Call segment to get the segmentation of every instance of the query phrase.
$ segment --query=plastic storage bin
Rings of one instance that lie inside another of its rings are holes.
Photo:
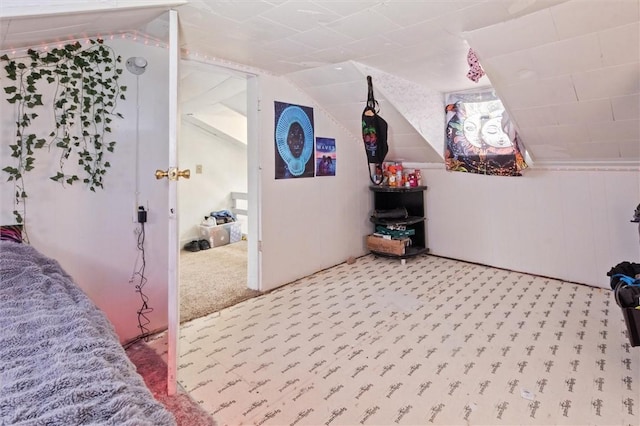
[[[241,223],[233,222],[224,224],[212,226],[213,225],[199,225],[200,239],[207,239],[212,247],[218,247],[240,241],[242,238]]]

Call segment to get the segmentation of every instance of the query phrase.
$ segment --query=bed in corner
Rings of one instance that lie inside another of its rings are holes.
[[[122,348],[112,325],[108,320],[56,261],[45,256],[29,245],[0,240],[0,424],[41,425],[176,425],[174,417],[163,405],[156,401]]]

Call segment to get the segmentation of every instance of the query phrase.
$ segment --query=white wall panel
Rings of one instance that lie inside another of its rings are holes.
[[[635,208],[640,201],[640,171],[559,171],[527,170],[524,176],[517,178],[490,177],[445,171],[441,169],[426,169],[422,171],[429,189],[426,192],[429,246],[433,254],[602,287],[609,287],[606,274],[611,267],[622,261],[640,262],[640,246],[637,225],[629,222]]]
[[[55,174],[58,161],[55,155],[46,155],[46,148],[37,154],[36,168],[25,178],[29,196],[27,217],[29,237],[33,246],[48,256],[57,259],[74,280],[105,313],[113,324],[122,341],[129,340],[140,333],[136,312],[141,306],[140,297],[130,279],[138,261],[137,240],[134,230],[140,225],[134,224],[136,172],[136,77],[125,70],[121,76],[121,83],[127,86],[126,101],[118,100],[118,109],[125,119],[115,119],[111,124],[113,131],[109,139],[117,142],[114,153],[106,155],[112,166],[104,178],[105,189],[92,193],[80,183],[64,188],[48,178]],[[162,329],[167,325],[167,198],[166,183],[155,179],[154,170],[168,167],[168,91],[157,89],[166,87],[168,79],[168,51],[124,40],[116,40],[107,42],[123,60],[133,56],[144,56],[148,62],[146,72],[139,77],[140,202],[149,209],[145,243],[147,284],[143,288],[153,312],[148,316],[151,322],[148,326],[149,330]],[[12,204],[10,198],[13,186],[3,177],[0,181],[2,224],[12,223]],[[2,140],[12,140],[15,130],[10,106],[2,99]],[[0,156],[3,166],[9,164],[9,151],[3,148]],[[47,134],[51,131],[41,126],[35,131]],[[40,114],[47,115],[46,107]]]
[[[262,221],[261,226],[262,248],[262,290],[268,290],[285,284],[328,267],[344,262],[348,257],[365,254],[364,236],[371,232],[372,226],[368,219],[372,208],[372,197],[368,188],[368,170],[362,141],[354,138],[313,102],[308,96],[284,79],[270,76],[259,76],[260,106],[260,152],[262,192]],[[275,179],[275,163],[274,130],[275,124],[274,101],[313,107],[314,111],[315,136],[335,138],[337,152],[336,177]]]

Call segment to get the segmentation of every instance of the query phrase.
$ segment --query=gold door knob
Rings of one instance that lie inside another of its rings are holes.
[[[172,181],[176,181],[181,177],[186,179],[190,179],[190,170],[188,169],[180,171],[176,168],[170,168],[166,171],[160,170],[161,169],[156,170],[155,175],[156,179],[161,179],[165,177]]]

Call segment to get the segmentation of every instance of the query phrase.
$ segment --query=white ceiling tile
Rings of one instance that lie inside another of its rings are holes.
[[[350,84],[355,81],[359,81],[365,77],[351,61],[349,61],[338,64],[305,70],[293,73],[287,76],[291,80],[299,86],[312,87],[343,83]],[[346,96],[341,96],[340,100],[345,100]]]
[[[412,26],[404,26],[396,30],[385,32],[384,37],[399,44],[406,46],[411,46],[428,40],[435,45],[439,43],[442,39],[442,44],[446,45],[445,39],[450,38],[454,38],[460,41],[461,37],[452,35],[446,31],[446,22],[435,22],[435,23],[411,25]],[[438,47],[442,49],[442,46],[436,46]]]
[[[374,7],[378,3],[374,3],[370,0],[360,0],[338,1],[315,0],[311,2],[341,16],[345,17]]]
[[[225,17],[240,22],[244,22],[265,12],[273,8],[273,5],[266,2],[258,1],[220,1],[198,0],[189,0],[189,6],[196,8],[204,13],[210,13]]]
[[[333,61],[325,61],[327,60],[320,61],[316,55],[308,54],[311,52],[307,52],[307,54],[282,58],[280,60],[281,63],[291,65],[293,69],[289,72],[296,72],[301,70],[312,69],[332,64]]]
[[[548,141],[542,138],[538,130],[538,127],[531,127],[519,129],[519,135],[524,144],[528,147],[535,145],[544,145],[549,143]]]
[[[310,96],[319,101],[327,100],[331,103],[331,99],[338,99],[342,97],[344,92],[349,90],[350,83],[344,83],[340,84],[336,84],[320,86],[310,87],[304,89]],[[366,92],[365,95],[366,98]]]
[[[539,78],[530,72],[536,67],[530,57],[530,50],[522,50],[498,56],[491,57],[480,61],[481,65],[486,73],[490,75],[494,84],[505,85],[518,84],[529,78]]]
[[[403,26],[410,26],[422,22],[436,20],[443,15],[450,13],[452,6],[451,1],[440,0],[420,1],[390,0],[390,1],[379,3],[373,9],[386,16],[397,24]],[[428,27],[429,23],[423,26]]]
[[[619,26],[637,21],[639,17],[639,7],[640,3],[636,0],[592,0],[588,1],[574,0],[552,7],[550,10],[557,29],[558,36],[561,38],[568,38]]]
[[[381,35],[387,32],[395,30],[400,27],[389,19],[370,9],[363,11],[346,17],[340,20],[326,25],[330,28],[342,34],[355,39],[363,39],[377,35]]]
[[[635,94],[633,95],[615,97],[610,100],[613,111],[613,116],[615,120],[626,120],[640,118],[640,94]]]
[[[317,27],[304,32],[300,33],[295,36],[295,40],[301,43],[303,43],[315,49],[325,49],[346,44],[355,40],[342,34],[341,34],[323,26],[324,27]]]
[[[513,120],[519,129],[522,129],[532,127],[537,127],[559,125],[557,116],[548,106],[539,107],[522,109],[511,110],[510,114]]]
[[[588,34],[586,35],[564,40],[535,47],[528,51],[532,64],[532,69],[540,78],[544,78],[576,72],[586,71],[602,67],[602,55],[598,38],[596,34]]]
[[[320,62],[331,63],[338,63],[350,60],[358,56],[358,53],[347,47],[343,45],[337,48],[330,48],[319,50],[313,52],[313,56],[316,60]]]
[[[586,127],[582,125],[560,125],[556,126],[538,127],[539,136],[547,142],[545,143],[562,143],[560,144],[575,143],[581,141],[588,140],[589,134]]]
[[[528,14],[541,9],[545,9],[567,1],[569,0],[501,0],[510,15],[514,16],[520,16]]]
[[[599,142],[614,142],[618,140],[640,140],[640,120],[637,118],[633,120],[614,121],[594,123],[588,123],[587,126],[591,140]]]
[[[555,105],[546,108],[552,112],[556,117],[560,124],[576,124],[592,122],[612,121],[613,119],[611,104],[608,99],[598,99],[598,100],[575,102],[565,104]]]
[[[520,109],[553,104],[567,103],[576,101],[575,93],[570,76],[559,76],[559,77],[503,87],[497,92],[503,101],[510,109]]]
[[[601,31],[598,35],[599,36],[602,53],[602,59],[605,66],[608,66],[640,61],[640,22],[630,24],[608,30]]]
[[[627,159],[631,159],[640,160],[640,142],[636,140],[631,141],[618,141],[619,148],[621,157]]]
[[[552,144],[541,144],[535,146],[535,152],[530,153],[533,159],[534,164],[539,161],[552,160],[564,160],[572,158],[566,147],[560,144],[556,145]]]
[[[466,34],[468,43],[478,54],[481,59],[488,58],[557,41],[555,27],[551,15],[547,9],[512,20],[487,27]]]
[[[618,145],[614,143],[610,144],[599,144],[582,142],[584,143],[573,143],[567,145],[567,150],[568,152],[574,160],[611,160],[620,158],[620,153]]]
[[[246,117],[247,115],[247,95],[246,91],[225,100],[224,105],[228,108]]]
[[[640,89],[640,63],[634,63],[579,73],[572,74],[572,78],[574,83],[577,96],[580,101],[585,100],[610,97],[621,96],[632,94],[639,93]]]
[[[324,25],[335,21],[341,18],[341,16],[311,2],[304,2],[297,1],[293,2],[287,2],[262,12],[261,16],[268,19],[298,31],[304,31],[319,24]]]
[[[378,55],[389,56],[389,54],[403,48],[401,44],[391,41],[384,37],[376,35],[367,38],[354,41],[344,44],[344,48],[355,53],[353,59],[358,60],[369,56]]]
[[[504,3],[500,1],[486,1],[484,2],[466,2],[466,4],[460,4],[461,8],[458,10],[452,10],[449,14],[442,17],[442,21],[447,23],[448,30],[453,33],[459,33],[471,31],[489,26],[499,22],[507,21],[511,17]]]
[[[249,40],[255,43],[262,43],[287,38],[293,38],[298,33],[280,24],[258,16],[249,19],[244,23],[242,25],[242,30],[249,38]]]
[[[280,56],[286,57],[294,57],[298,56],[303,55],[309,51],[309,47],[292,39],[288,38],[274,41],[267,42],[261,44],[261,48],[267,51]]]

